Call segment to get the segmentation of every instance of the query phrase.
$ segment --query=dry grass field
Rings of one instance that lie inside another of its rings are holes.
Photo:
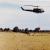
[[[38,33],[40,34],[36,33],[35,35],[33,32],[31,36],[30,34],[30,36],[22,33],[18,33],[8,32],[0,32],[0,50],[50,50],[50,34],[48,33]]]

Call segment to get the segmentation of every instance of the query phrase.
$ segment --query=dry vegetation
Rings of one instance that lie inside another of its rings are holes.
[[[35,33],[37,34],[32,33],[30,36],[26,34],[20,33],[7,32],[0,32],[0,50],[50,50],[50,34],[46,33],[39,33],[41,34]],[[49,31],[49,33],[50,33],[50,32]]]

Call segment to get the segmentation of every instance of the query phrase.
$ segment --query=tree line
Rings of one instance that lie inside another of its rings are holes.
[[[35,32],[50,32],[50,30],[40,30],[40,27],[38,27],[33,30],[29,30],[28,28],[23,29],[19,29],[16,25],[12,30],[9,28],[3,28],[5,29],[1,28],[0,27],[0,31],[3,31],[1,32],[5,31],[10,32],[8,31],[15,32],[20,32],[24,33]]]

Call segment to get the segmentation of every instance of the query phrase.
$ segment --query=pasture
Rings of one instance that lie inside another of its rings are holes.
[[[50,50],[50,33],[49,35],[50,31],[49,33],[45,32],[47,33],[38,33],[40,34],[37,33],[33,34],[35,33],[31,33],[31,35],[23,34],[25,33],[20,33],[8,32],[0,32],[0,50]]]

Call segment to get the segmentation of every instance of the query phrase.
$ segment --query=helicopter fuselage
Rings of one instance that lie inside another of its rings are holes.
[[[34,7],[33,12],[38,13],[43,13],[44,11],[44,10],[39,8],[35,8]]]
[[[35,8],[32,10],[24,9],[21,7],[22,10],[27,11],[38,13],[43,13],[44,11],[44,10],[39,8]]]

